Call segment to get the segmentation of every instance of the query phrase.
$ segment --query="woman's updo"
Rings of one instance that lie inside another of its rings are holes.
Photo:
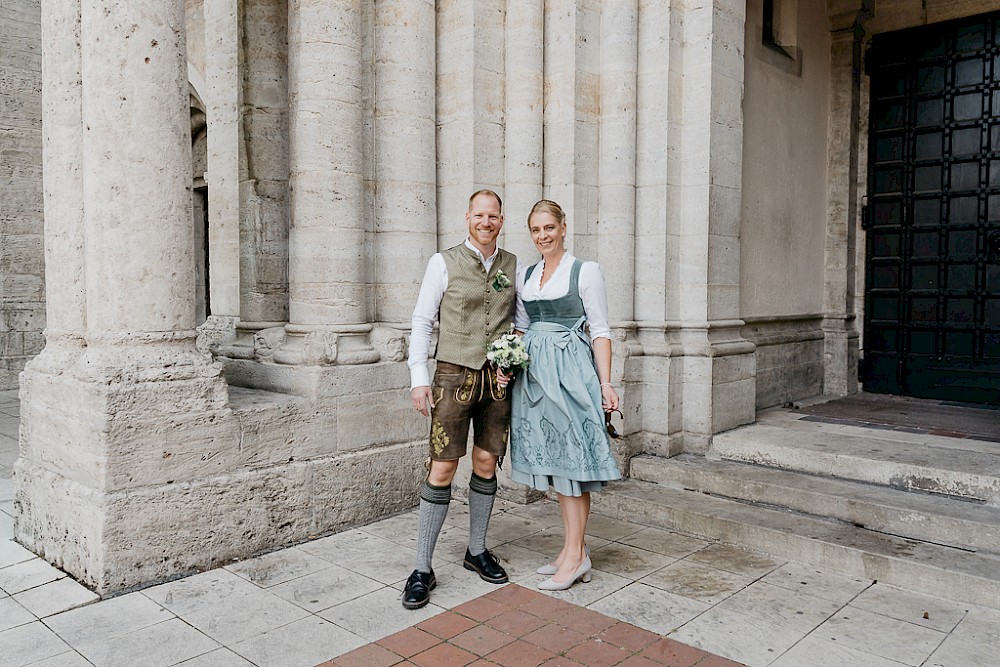
[[[545,213],[550,215],[556,219],[560,224],[565,224],[565,213],[558,203],[544,199],[537,202],[532,208],[528,217],[529,225],[531,216],[537,213]]]

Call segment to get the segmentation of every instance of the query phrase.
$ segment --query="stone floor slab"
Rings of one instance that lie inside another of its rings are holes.
[[[16,594],[13,598],[38,618],[43,618],[98,601],[100,598],[90,590],[68,577]]]
[[[340,566],[328,563],[328,567],[322,570],[269,588],[270,592],[312,613],[318,612],[382,588],[384,584]]]
[[[400,591],[393,588],[384,588],[333,607],[317,614],[321,617],[345,629],[370,641],[375,641],[416,624],[441,612],[443,609],[432,602],[423,608],[416,610],[405,610],[400,603]]]
[[[579,606],[588,606],[601,599],[606,597],[632,583],[631,579],[598,570],[593,570],[591,583],[577,583],[569,589],[564,591],[542,591],[546,595]],[[539,582],[550,577],[537,574],[521,583],[526,587],[534,590]]]
[[[522,538],[512,541],[513,545],[532,550],[544,554],[550,559],[554,559],[561,551],[564,543],[564,532],[561,523],[556,526],[552,526]],[[592,551],[609,543],[606,539],[594,536],[588,536],[587,543]]]
[[[671,557],[627,545],[611,543],[600,547],[591,547],[591,560],[595,568],[634,580],[639,579],[668,565],[675,561]]]
[[[923,667],[964,667],[996,665],[999,659],[998,655],[997,644],[971,643],[959,635],[951,635],[946,638],[923,665]]]
[[[0,667],[20,667],[38,662],[70,651],[71,647],[51,630],[39,621],[30,623],[0,632],[0,647],[4,647],[0,654]]]
[[[782,564],[766,556],[726,545],[718,544],[711,544],[702,549],[697,551],[686,557],[687,560],[737,574],[749,574],[761,577],[774,570]]]
[[[81,655],[75,651],[69,651],[51,657],[38,662],[31,663],[31,667],[93,667],[92,663],[88,661]]]
[[[265,590],[259,589],[253,592],[228,597],[212,605],[195,611],[177,614],[192,626],[221,644],[231,647],[238,643],[308,616],[309,612]]]
[[[0,587],[11,596],[21,592],[66,577],[65,573],[58,569],[53,567],[39,557],[30,560],[0,568]]]
[[[146,667],[168,667],[219,648],[217,643],[179,619],[175,618],[105,640],[87,640],[73,646],[96,667],[132,667],[139,665]]]
[[[0,541],[0,568],[37,559],[37,556],[11,539]]]
[[[903,663],[859,651],[837,642],[822,638],[817,633],[804,638],[772,663],[770,667],[881,667],[905,667]],[[971,667],[972,662],[964,667]]]
[[[839,612],[818,630],[817,635],[877,656],[886,658],[914,666],[921,665],[944,641],[946,634],[938,631],[848,606]]]
[[[132,593],[94,604],[64,612],[47,618],[44,623],[75,648],[85,643],[95,643],[107,642],[119,636],[132,633],[147,627],[159,624],[175,617],[171,612],[139,593]]]
[[[775,586],[762,582],[756,582],[720,603],[717,607],[738,614],[767,626],[782,627],[799,632],[803,636],[827,620],[842,607],[838,603],[809,595]]]
[[[33,622],[38,619],[32,613],[17,602],[14,598],[7,597],[0,600],[0,632]]]
[[[764,623],[758,618],[748,618],[742,614],[724,609],[717,606],[698,616],[668,636],[676,640],[745,664],[749,667],[766,667],[803,638],[804,633]]]
[[[590,609],[658,634],[666,635],[694,618],[708,609],[710,604],[682,597],[642,583],[633,583],[590,605]]]
[[[151,600],[181,616],[212,608],[230,599],[243,595],[249,595],[261,590],[256,585],[223,568],[220,568],[163,584],[143,590],[142,594]]]
[[[0,540],[12,540],[14,536],[14,520],[12,516],[4,512],[0,512]]]
[[[332,656],[345,653],[365,644],[369,641],[320,618],[310,616],[235,644],[232,649],[258,667],[312,667]]]
[[[968,643],[980,643],[995,646],[1000,646],[1000,610],[989,609],[978,607],[972,607],[965,616],[954,629],[954,634],[963,637]]]
[[[368,552],[362,557],[338,563],[342,566],[370,579],[389,585],[404,581],[413,570],[416,557],[416,550],[398,545],[393,545],[383,550]]]
[[[648,527],[620,539],[620,543],[661,554],[676,559],[681,559],[708,546],[709,542],[674,532],[656,528]]]
[[[372,553],[388,551],[396,547],[396,543],[360,530],[354,529],[301,544],[297,548],[306,553],[323,559],[335,564],[347,567],[352,563],[365,559]]]
[[[642,578],[641,582],[687,599],[694,600],[711,605],[718,603],[745,588],[756,580],[756,574],[737,574],[681,559]]]
[[[293,547],[276,551],[263,555],[228,565],[226,569],[258,586],[266,588],[287,582],[300,577],[320,571],[330,566],[330,562]]]
[[[968,613],[969,605],[948,602],[937,598],[907,591],[879,583],[870,587],[851,601],[851,606],[895,619],[945,632],[951,632]]]
[[[225,648],[221,648],[180,663],[178,667],[255,667],[253,664],[242,657]]]
[[[789,562],[762,577],[763,582],[791,590],[798,591],[812,596],[829,600],[841,604],[846,604],[870,586],[872,582],[821,571],[805,565]]]

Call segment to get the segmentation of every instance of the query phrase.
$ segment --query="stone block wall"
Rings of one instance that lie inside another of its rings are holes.
[[[822,394],[824,387],[824,335],[821,316],[803,317],[749,319],[743,330],[743,336],[755,343],[756,375],[756,409],[762,409]]]
[[[40,0],[23,0],[18,2],[0,4],[0,390],[17,387],[19,373],[29,359],[40,351],[44,344],[42,332],[45,327],[42,194],[41,75]]]

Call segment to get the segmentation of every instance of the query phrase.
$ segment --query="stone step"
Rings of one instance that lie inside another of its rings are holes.
[[[865,530],[846,523],[720,498],[694,491],[673,489],[654,483],[630,479],[612,484],[605,493],[593,495],[595,511],[614,517],[672,530],[762,552],[779,559],[795,561],[849,576],[867,578],[918,592],[1000,609],[1000,558]]]
[[[660,484],[676,489],[690,489],[737,500],[788,509],[820,517],[828,517],[874,531],[969,550],[1000,554],[1000,511],[989,505],[942,496],[910,492],[859,482],[818,476],[730,461],[719,461],[685,454],[667,459],[659,457],[643,456],[632,458],[630,478]]]
[[[872,434],[858,434],[857,428],[849,434],[840,429],[813,424],[790,428],[785,425],[755,424],[714,435],[708,457],[883,485],[910,491],[921,491],[980,501],[1000,507],[1000,447],[988,442],[923,436],[921,441],[900,438],[902,434],[882,435],[880,430],[868,429]]]

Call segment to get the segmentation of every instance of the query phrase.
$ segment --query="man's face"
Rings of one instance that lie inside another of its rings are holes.
[[[486,194],[482,194],[475,197],[472,201],[466,215],[469,229],[469,237],[472,243],[484,254],[491,254],[495,247],[496,240],[503,226],[503,216],[500,209],[500,205],[496,198]]]

